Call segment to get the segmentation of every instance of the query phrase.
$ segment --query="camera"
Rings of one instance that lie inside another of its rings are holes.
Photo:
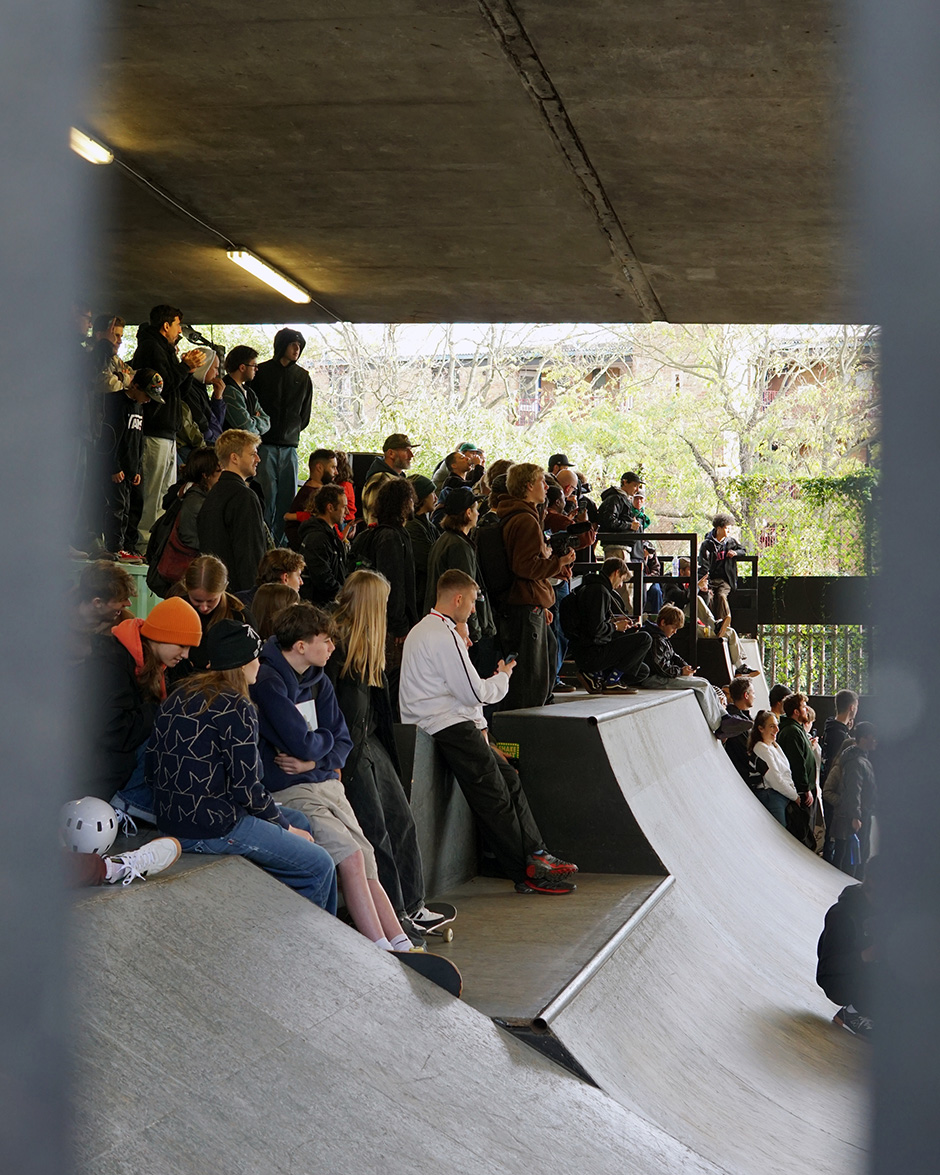
[[[553,533],[545,532],[546,540],[555,556],[561,556],[578,547],[577,539],[591,529],[591,522],[572,523],[567,529]]]

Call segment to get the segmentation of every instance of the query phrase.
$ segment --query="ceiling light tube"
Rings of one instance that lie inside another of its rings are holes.
[[[70,127],[70,148],[90,163],[101,165],[113,162],[113,153],[105,147],[76,128]]]
[[[266,283],[291,301],[297,303],[311,303],[310,294],[246,249],[227,250],[227,257],[232,261],[260,280]]]

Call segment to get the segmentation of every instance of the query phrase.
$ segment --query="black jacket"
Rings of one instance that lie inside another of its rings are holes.
[[[398,470],[393,468],[387,464],[382,456],[378,456],[373,462],[366,473],[365,484],[377,473],[389,474],[398,477],[405,477],[404,471]]]
[[[301,434],[309,422],[312,404],[312,383],[309,373],[295,362],[283,365],[280,360],[289,344],[296,341],[300,343],[302,353],[305,343],[304,336],[295,330],[284,328],[276,333],[274,341],[274,357],[260,365],[252,382],[252,387],[261,408],[270,418],[270,428],[264,435],[262,444],[297,447]]]
[[[633,534],[641,533],[633,530],[632,525],[637,513],[629,496],[617,487],[609,487],[603,491],[601,498],[601,504],[598,510],[598,527],[601,532],[629,532]]]
[[[429,609],[426,602],[429,557],[432,548],[441,535],[441,529],[432,522],[429,515],[423,514],[410,519],[405,525],[405,530],[411,540],[415,569],[415,598],[418,611],[423,615]]]
[[[430,611],[436,600],[436,587],[438,579],[446,570],[455,569],[463,571],[476,581],[478,585],[482,585],[476,548],[470,538],[457,531],[445,530],[431,547],[428,563],[425,594],[418,604],[423,604],[422,615]],[[468,619],[468,630],[471,640],[475,643],[483,637],[492,637],[496,635],[496,627],[490,603],[484,591],[478,598],[475,611]]]
[[[143,411],[144,406],[135,402],[121,391],[102,396],[103,404],[100,436],[96,446],[103,458],[108,475],[122,471],[128,479],[141,474]]]
[[[126,784],[135,768],[138,748],[149,738],[159,702],[145,697],[139,686],[134,658],[125,646],[111,633],[92,635],[91,653],[82,666],[80,695],[86,707],[87,746],[85,760],[86,773],[82,793],[108,800]]]
[[[864,749],[856,743],[845,747],[839,760],[842,773],[842,784],[839,798],[835,805],[829,829],[829,836],[835,840],[846,840],[853,834],[852,821],[857,820],[862,821],[872,813],[875,802],[875,779],[873,767]]]
[[[651,674],[669,678],[676,678],[681,676],[683,667],[688,664],[675,651],[670,641],[654,621],[646,621],[642,627],[642,631],[649,633],[652,640],[651,647],[646,659]]]
[[[174,346],[148,322],[138,327],[137,346],[130,365],[135,370],[145,367],[153,368],[163,379],[163,404],[148,402],[144,407],[144,435],[166,439],[175,440],[182,421],[181,409],[183,385],[192,381],[190,369],[178,357]]]
[[[255,584],[260,561],[268,547],[260,499],[237,473],[224,471],[202,505],[197,518],[199,549],[203,554],[213,554],[225,564],[229,573],[229,590],[233,593],[247,589]]]
[[[571,595],[576,601],[577,629],[571,632],[565,629],[566,636],[575,645],[587,645],[596,646],[608,644],[617,631],[612,620],[613,616],[627,616],[626,611],[620,598],[613,590],[609,577],[596,571],[585,576],[581,584]]]
[[[864,885],[852,885],[843,890],[837,902],[827,911],[824,928],[817,945],[818,963],[816,977],[817,983],[831,1000],[838,1004],[855,1004],[860,1011],[866,1011],[868,981],[874,965],[861,959],[862,952],[875,943],[875,910]]]
[[[368,739],[375,737],[388,755],[400,779],[401,771],[393,729],[394,718],[385,677],[381,687],[370,687],[356,676],[339,676],[346,657],[346,650],[338,643],[324,670],[333,684],[337,702],[343,714],[353,746],[343,768],[344,781],[355,777],[363,752],[368,749]]]
[[[748,733],[744,732],[724,740],[724,747],[734,767],[745,782],[751,782],[752,767],[748,750]],[[733,717],[753,722],[749,712],[741,709],[732,702],[727,707],[727,714]]]
[[[738,555],[746,554],[745,548],[736,540],[729,536],[718,542],[713,529],[706,537],[699,549],[698,570],[699,579],[706,575],[711,580],[727,582],[733,590],[737,584],[737,564],[735,558],[729,558],[729,552]]]
[[[418,620],[415,595],[415,579],[414,560],[410,538],[402,527],[378,525],[359,532],[350,547],[347,564],[350,571],[359,564],[368,565],[386,577],[391,586],[387,607],[389,637],[404,637]]]
[[[302,597],[319,606],[327,605],[334,601],[346,578],[346,546],[336,533],[334,528],[317,516],[299,525],[300,548],[306,563],[303,575]]]
[[[849,727],[837,720],[834,716],[830,716],[825,721],[821,744],[822,759],[821,764],[820,781],[824,784],[831,768],[840,751],[845,740],[850,737]]]

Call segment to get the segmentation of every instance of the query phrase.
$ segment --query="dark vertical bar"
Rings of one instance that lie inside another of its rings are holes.
[[[69,690],[63,667],[66,632],[65,579],[71,492],[68,475],[74,419],[68,407],[79,395],[72,359],[78,347],[70,310],[75,275],[74,254],[81,214],[67,132],[75,114],[84,4],[62,0],[6,0],[0,13],[0,239],[0,352],[3,356],[3,427],[0,431],[0,523],[5,572],[0,579],[0,615],[4,616],[0,705],[0,780],[4,814],[0,824],[0,1137],[0,1171],[14,1175],[64,1175],[70,1168],[67,1140],[66,988],[64,960],[64,900],[56,838],[56,819],[74,752],[67,735]]]
[[[861,116],[854,167],[858,237],[863,263],[863,297],[857,319],[883,326],[883,456],[881,568],[902,567],[906,551],[919,553],[917,615],[896,606],[896,586],[886,574],[876,586],[878,624],[874,688],[878,698],[881,776],[878,805],[884,873],[879,889],[887,908],[878,946],[881,970],[880,997],[876,1005],[874,1170],[885,1175],[934,1175],[940,1159],[940,853],[937,848],[940,819],[936,732],[929,717],[935,707],[940,623],[940,544],[924,539],[937,533],[936,496],[937,441],[940,436],[940,396],[937,389],[937,322],[940,305],[940,9],[934,0],[857,0],[850,10],[855,37],[848,75],[855,82]]]

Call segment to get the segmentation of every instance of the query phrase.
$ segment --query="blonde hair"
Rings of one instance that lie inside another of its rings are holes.
[[[228,465],[230,456],[234,454],[240,454],[246,449],[250,447],[256,448],[260,443],[260,438],[256,435],[243,429],[228,429],[221,434],[215,443],[215,452],[223,469]]]
[[[185,697],[192,697],[201,693],[204,697],[204,703],[199,712],[204,712],[222,694],[235,694],[250,701],[249,689],[242,667],[231,669],[214,671],[210,670],[187,677],[178,688]]]
[[[252,600],[251,610],[257,632],[264,641],[273,634],[275,621],[282,611],[301,602],[299,594],[294,588],[282,583],[266,583],[258,587]]]
[[[356,570],[349,575],[339,593],[333,619],[340,642],[345,648],[346,653],[340,676],[356,676],[367,686],[382,686],[385,666],[385,645],[387,629],[387,602],[390,590],[389,581],[382,575],[372,570]]]
[[[376,499],[380,490],[388,481],[395,480],[395,475],[380,471],[370,478],[363,489],[361,496],[362,512],[367,525],[372,525],[376,523],[375,510]]]
[[[511,466],[506,475],[507,492],[511,497],[520,499],[524,498],[530,486],[536,482],[544,476],[544,470],[541,466],[531,463],[519,463]]]

